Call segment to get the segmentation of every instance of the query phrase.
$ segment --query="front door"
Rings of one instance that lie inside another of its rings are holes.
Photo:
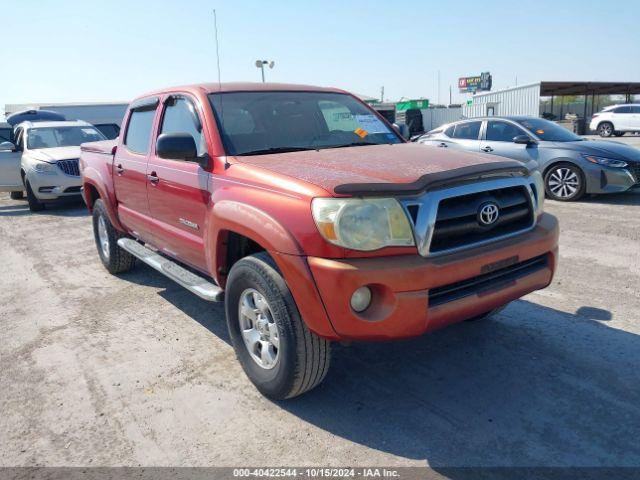
[[[513,138],[520,135],[526,135],[530,137],[523,129],[509,122],[497,120],[487,120],[486,127],[483,139],[480,143],[480,150],[481,152],[505,157],[523,162],[527,162],[538,159],[538,150],[537,145],[533,143],[529,145],[514,143]]]
[[[20,145],[22,145],[17,143],[13,149],[8,149],[0,150],[0,191],[13,191],[22,190],[23,187],[20,173],[21,165],[21,159],[22,153]],[[17,132],[16,138],[22,143],[22,132],[20,128]],[[0,136],[0,143],[4,142],[8,142],[12,139],[6,139]]]
[[[147,187],[151,214],[155,223],[155,231],[158,238],[157,247],[169,255],[197,269],[206,272],[206,263],[203,246],[207,209],[210,199],[210,192],[208,188],[209,174],[197,161],[189,161],[160,158],[156,155],[154,147],[147,168],[148,177],[154,179]],[[188,133],[194,138],[200,159],[207,156],[206,142],[203,134],[201,118],[192,99],[185,95],[173,95],[166,98],[163,104],[163,113],[157,130],[159,135],[165,133]]]
[[[123,139],[118,147],[114,160],[113,173],[115,190],[118,201],[118,215],[121,222],[126,227],[139,239],[153,242],[154,237],[147,195],[147,165],[151,144],[151,139],[158,102],[157,98],[136,102],[131,108],[127,120]]]

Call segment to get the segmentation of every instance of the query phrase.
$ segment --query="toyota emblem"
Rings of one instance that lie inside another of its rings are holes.
[[[499,209],[498,205],[494,202],[486,202],[481,205],[478,209],[477,218],[479,225],[487,227],[492,225],[498,220],[499,216]]]

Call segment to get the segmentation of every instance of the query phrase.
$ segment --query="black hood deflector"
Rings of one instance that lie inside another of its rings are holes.
[[[504,161],[473,165],[424,175],[410,183],[357,183],[337,185],[334,189],[335,193],[341,195],[352,195],[357,196],[364,195],[371,196],[394,195],[416,195],[426,191],[469,182],[484,178],[524,176],[528,175],[529,171],[522,163],[514,161]]]

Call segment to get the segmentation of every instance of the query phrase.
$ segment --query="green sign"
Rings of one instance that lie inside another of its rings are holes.
[[[429,99],[421,99],[419,100],[409,100],[396,103],[396,111],[405,111],[411,109],[425,109],[429,107]]]
[[[467,106],[471,106],[473,103],[473,101],[471,100],[467,100],[466,104]]]

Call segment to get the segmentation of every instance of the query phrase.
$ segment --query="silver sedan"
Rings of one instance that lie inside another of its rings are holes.
[[[527,163],[536,162],[544,176],[546,193],[549,198],[562,201],[577,200],[586,193],[592,194],[622,192],[634,187],[640,187],[640,150],[618,142],[610,141],[588,141],[551,122],[538,117],[489,117],[464,120],[444,125],[415,139],[419,143],[439,148],[459,149],[507,157]]]

